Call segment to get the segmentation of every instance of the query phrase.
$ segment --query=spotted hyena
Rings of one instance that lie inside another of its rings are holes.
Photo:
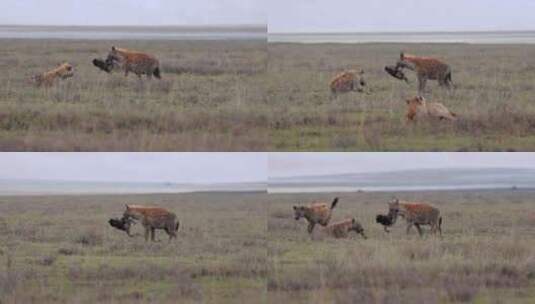
[[[396,198],[394,198],[388,203],[389,207],[389,216],[393,219],[392,224],[396,221],[398,216],[402,216],[406,220],[407,224],[406,233],[409,234],[410,228],[415,225],[421,237],[423,234],[420,225],[431,225],[431,231],[434,235],[438,231],[442,235],[441,225],[442,223],[442,218],[439,210],[425,203],[409,202],[403,202]]]
[[[310,235],[313,231],[316,224],[323,226],[327,226],[329,224],[332,214],[333,209],[335,208],[338,202],[338,198],[335,198],[332,202],[330,206],[324,203],[315,203],[305,206],[293,206],[295,218],[295,220],[299,220],[301,218],[305,218],[308,222],[308,226],[307,230]]]
[[[439,85],[449,88],[452,86],[452,72],[450,66],[438,59],[429,57],[422,57],[406,54],[402,52],[396,66],[396,69],[406,68],[416,72],[418,81],[418,89],[419,95],[423,95],[426,86],[427,80],[434,80],[438,81]]]
[[[416,96],[416,97],[406,100],[407,106],[407,111],[406,116],[408,121],[414,121],[420,118],[428,117],[435,118],[441,120],[448,120],[452,121],[457,119],[457,114],[452,112],[441,103],[435,102],[427,102],[425,98],[420,96]]]
[[[113,46],[106,59],[104,62],[107,66],[117,64],[125,73],[125,78],[131,72],[135,73],[140,79],[143,74],[150,78],[155,77],[161,80],[159,61],[154,56],[144,53]]]
[[[46,72],[32,76],[31,79],[34,84],[39,87],[43,86],[48,87],[52,86],[56,80],[62,79],[66,79],[74,76],[74,69],[72,65],[66,62],[59,65],[55,68],[47,72]]]
[[[360,70],[361,71],[353,70],[349,70],[340,73],[335,76],[331,81],[329,86],[333,94],[344,93],[352,91],[363,92],[367,84],[364,78],[364,71]]]
[[[155,229],[163,229],[169,236],[169,242],[173,238],[177,237],[176,233],[179,227],[179,223],[175,214],[163,208],[158,207],[135,205],[130,205],[126,204],[126,209],[122,217],[126,219],[132,218],[138,220],[140,220],[145,229],[145,240],[148,241],[150,231],[152,241],[155,241]]]
[[[337,238],[347,238],[352,230],[353,231],[358,234],[359,234],[365,239],[367,239],[362,226],[355,218],[350,219],[346,219],[346,220],[329,225],[322,230],[330,236]]]

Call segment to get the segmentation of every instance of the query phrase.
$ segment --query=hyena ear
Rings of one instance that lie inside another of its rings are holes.
[[[113,45],[111,49],[113,50],[111,51],[113,51],[117,50],[116,49],[115,45],[114,47]]]
[[[352,222],[354,225],[356,221],[355,218],[352,218]]]
[[[125,204],[126,209],[129,209],[130,208],[128,204]]]
[[[297,206],[293,206],[293,209],[296,210],[297,210]]]
[[[406,102],[408,104],[410,104],[411,100],[409,99],[407,99]]]
[[[424,102],[425,100],[423,96],[417,96],[417,99],[420,104]]]
[[[400,59],[403,60],[404,60],[404,56],[405,58],[404,53],[403,51],[401,52],[400,53]]]

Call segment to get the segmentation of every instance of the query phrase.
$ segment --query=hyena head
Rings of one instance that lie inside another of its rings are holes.
[[[123,220],[127,220],[134,219],[139,220],[143,217],[142,216],[139,212],[132,208],[130,208],[128,204],[125,204],[126,208],[125,212],[123,214]]]
[[[298,220],[302,218],[303,217],[305,217],[306,213],[307,207],[303,206],[293,206],[294,212],[295,221],[296,220]]]
[[[389,210],[389,212],[387,216],[391,219],[392,224],[394,224],[400,212],[400,204],[399,199],[394,197],[393,199],[388,202]]]
[[[70,64],[68,63],[64,63],[60,65],[58,69],[58,73],[59,77],[63,79],[68,78],[74,76],[74,67]]]
[[[407,118],[411,120],[415,118],[417,114],[417,113],[421,111],[421,109],[425,109],[426,103],[426,101],[424,97],[420,96],[416,96],[416,97],[409,99],[406,100],[407,106],[408,107],[407,114]]]
[[[355,76],[353,82],[353,88],[354,90],[359,92],[363,92],[365,87],[367,86],[367,83],[364,77],[364,72],[363,70],[359,70],[361,71],[355,73]]]
[[[407,61],[407,57],[403,51],[402,53],[401,51],[399,60],[397,61],[395,69],[398,70],[401,68],[406,68],[410,70],[414,70],[415,68],[415,67],[414,63],[413,63],[408,60]]]
[[[349,231],[354,231],[358,234],[361,234],[364,239],[366,239],[367,238],[365,234],[364,235],[364,230],[361,224],[354,218],[352,218],[351,226],[349,229]]]
[[[105,61],[107,65],[112,65],[117,62],[119,62],[122,60],[122,56],[118,50],[115,46],[112,46],[111,51],[109,52],[107,57]]]

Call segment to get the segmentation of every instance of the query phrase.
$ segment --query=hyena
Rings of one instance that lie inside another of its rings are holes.
[[[331,202],[330,208],[327,204],[321,203],[314,203],[310,205],[306,206],[293,206],[295,218],[296,221],[303,217],[308,221],[308,226],[307,230],[309,234],[311,234],[316,224],[318,224],[325,227],[329,224],[332,214],[333,209],[335,208],[338,202],[338,198],[336,198]]]
[[[351,91],[356,91],[361,93],[364,92],[364,87],[366,87],[366,82],[363,76],[365,71],[348,70],[340,73],[335,76],[331,81],[329,86],[333,94],[350,92]]]
[[[156,78],[161,79],[159,61],[153,56],[145,53],[119,48],[113,46],[105,62],[107,66],[116,64],[122,68],[125,73],[125,78],[131,71],[140,78],[142,75],[146,75],[150,79],[154,75]]]
[[[406,116],[408,121],[415,121],[419,117],[429,117],[436,118],[440,120],[448,120],[452,121],[457,119],[457,114],[452,112],[441,103],[435,102],[427,102],[425,98],[421,96],[417,96],[413,98],[406,100],[407,106],[407,112]]]
[[[324,228],[323,231],[329,235],[336,238],[347,238],[352,230],[353,231],[361,235],[364,239],[368,239],[364,232],[362,225],[354,218],[350,219],[347,219],[343,221],[332,224]]]
[[[177,237],[176,233],[179,228],[179,223],[175,214],[163,208],[137,205],[130,205],[126,204],[126,209],[122,217],[126,219],[132,218],[138,220],[140,220],[145,229],[145,240],[148,241],[150,231],[152,241],[155,241],[155,229],[164,229],[169,236],[169,242],[173,238]]]
[[[46,72],[32,76],[31,79],[38,87],[44,86],[48,87],[52,86],[56,79],[65,79],[74,76],[74,69],[72,65],[66,62],[59,65],[55,68],[47,72]]]
[[[418,81],[418,89],[419,95],[423,95],[426,86],[427,80],[437,80],[440,86],[443,86],[449,88],[452,86],[452,72],[449,65],[437,59],[428,57],[420,57],[402,53],[400,55],[400,60],[397,62],[396,69],[405,68],[416,72]]]
[[[388,203],[389,207],[389,216],[392,220],[392,225],[396,221],[398,216],[404,217],[407,223],[406,233],[409,234],[410,228],[415,225],[421,237],[423,234],[420,225],[430,225],[432,234],[436,234],[437,230],[442,237],[441,223],[442,225],[442,218],[439,210],[425,203],[420,203],[400,202],[400,199],[395,198]]]

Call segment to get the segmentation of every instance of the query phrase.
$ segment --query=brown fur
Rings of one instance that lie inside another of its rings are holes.
[[[173,238],[177,238],[176,232],[180,226],[175,214],[163,208],[158,207],[135,205],[126,205],[126,210],[123,216],[125,218],[133,218],[141,221],[145,229],[145,240],[148,241],[150,231],[152,241],[155,241],[155,229],[164,229],[169,236],[169,242]]]
[[[74,70],[73,66],[68,63],[64,63],[51,70],[47,72],[40,74],[32,76],[32,81],[39,87],[43,86],[48,87],[52,86],[57,79],[64,79],[72,77],[74,74]]]
[[[136,51],[121,48],[117,48],[113,46],[106,60],[106,64],[117,64],[123,69],[125,73],[125,77],[128,76],[129,71],[135,73],[140,79],[142,75],[146,75],[150,79],[153,75],[159,79],[161,78],[160,71],[159,62],[154,56],[144,53]]]
[[[406,116],[408,121],[414,121],[418,118],[428,117],[437,118],[441,120],[449,120],[451,121],[456,120],[457,115],[446,108],[442,103],[432,102],[427,102],[425,98],[420,96],[417,96],[413,98],[406,100],[407,106],[407,112]]]
[[[323,229],[324,232],[333,237],[338,238],[346,238],[349,236],[349,232],[353,231],[361,235],[364,239],[368,239],[364,233],[364,230],[361,224],[354,218],[350,219],[347,219],[343,221],[332,224]]]
[[[452,74],[450,66],[438,59],[429,57],[420,57],[402,53],[400,55],[400,59],[397,64],[397,68],[406,68],[416,72],[418,81],[418,89],[419,95],[423,95],[426,86],[427,80],[437,80],[440,86],[450,88],[452,84]]]
[[[409,234],[410,228],[415,225],[421,237],[423,234],[420,225],[431,225],[431,231],[434,235],[438,230],[441,236],[442,234],[441,226],[442,222],[442,218],[438,209],[433,207],[426,203],[412,202],[404,202],[394,198],[389,204],[389,215],[391,215],[394,223],[396,220],[398,215],[404,217],[407,223],[406,233]]]
[[[317,223],[322,226],[326,226],[329,224],[332,214],[333,209],[335,208],[339,198],[335,198],[329,207],[326,203],[314,203],[307,206],[293,206],[294,211],[295,219],[298,220],[303,217],[308,221],[308,225],[307,232],[312,233],[314,228]]]
[[[329,86],[333,94],[340,93],[344,93],[348,92],[353,91],[363,92],[363,90],[366,85],[366,83],[363,77],[364,71],[349,70],[340,73],[335,76],[331,81]]]

